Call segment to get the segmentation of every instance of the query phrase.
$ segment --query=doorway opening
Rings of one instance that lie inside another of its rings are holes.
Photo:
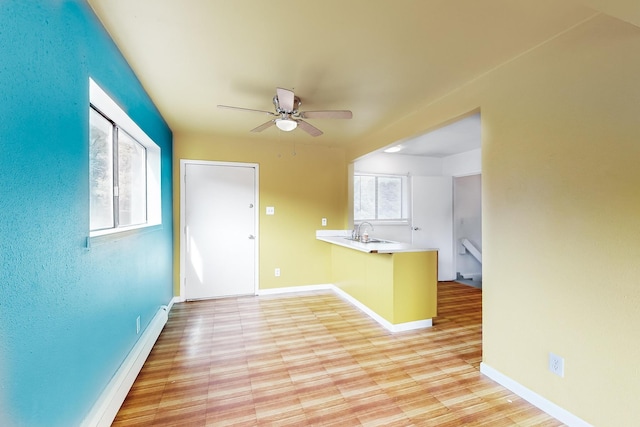
[[[350,177],[359,173],[403,175],[408,176],[411,189],[409,225],[398,221],[375,223],[375,237],[412,244],[427,248],[438,248],[438,280],[443,281],[459,280],[463,283],[481,287],[482,270],[481,265],[482,238],[481,211],[481,112],[473,111],[455,121],[450,122],[437,129],[393,143],[388,146],[357,159],[350,167]],[[352,180],[349,191],[352,199],[350,225],[357,224],[353,210],[356,206],[354,186]]]
[[[476,174],[465,176],[455,177],[453,181],[453,229],[456,252],[455,256],[456,274],[456,281],[475,287],[482,288],[482,220],[481,191],[482,185],[481,174]]]

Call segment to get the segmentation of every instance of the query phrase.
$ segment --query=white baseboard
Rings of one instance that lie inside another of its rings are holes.
[[[172,308],[175,303],[185,302],[186,301],[183,297],[179,296],[174,296],[169,303],[167,307],[167,312],[170,312]]]
[[[263,296],[264,295],[272,295],[289,293],[304,292],[323,290],[334,290],[335,286],[331,284],[318,284],[316,285],[309,285],[290,287],[277,288],[267,289],[262,289],[258,290],[257,295]]]
[[[162,306],[158,311],[132,349],[94,405],[90,412],[82,423],[82,427],[107,427],[111,425],[150,352],[168,319],[168,313],[173,303],[173,299],[169,306]]]
[[[393,324],[350,295],[334,285],[332,285],[332,290],[342,298],[346,300],[373,319],[390,332],[399,332],[425,328],[432,326],[432,319],[428,319],[398,324]]]
[[[424,319],[422,320],[408,322],[397,324],[392,324],[391,332],[401,332],[414,330],[428,328],[432,327],[433,325],[432,319]]]
[[[513,392],[527,401],[570,427],[592,427],[592,425],[552,402],[515,381],[509,377],[491,367],[483,361],[480,366],[481,373]]]
[[[347,301],[373,319],[390,332],[399,332],[432,327],[432,319],[428,319],[398,324],[393,324],[376,313],[368,307],[338,287],[332,284],[320,284],[316,285],[312,285],[289,287],[259,290],[257,295],[272,295],[288,293],[313,291],[322,290],[331,290],[343,299]]]

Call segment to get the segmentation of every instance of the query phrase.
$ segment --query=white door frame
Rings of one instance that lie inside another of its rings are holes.
[[[180,226],[179,230],[180,260],[179,266],[180,272],[180,295],[176,298],[180,301],[186,301],[186,289],[185,291],[186,273],[185,269],[186,261],[186,250],[185,231],[186,225],[185,221],[186,217],[185,210],[186,206],[185,187],[186,166],[189,164],[196,165],[226,166],[243,167],[251,167],[255,169],[255,216],[254,220],[255,228],[255,242],[256,246],[255,255],[255,274],[254,281],[255,285],[254,294],[258,294],[259,284],[259,215],[260,211],[259,202],[259,165],[255,163],[225,162],[184,159],[180,159]]]

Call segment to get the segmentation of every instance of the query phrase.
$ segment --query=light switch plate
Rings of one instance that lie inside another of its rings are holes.
[[[327,226],[327,218],[322,218],[321,223],[323,227],[326,226]]]
[[[271,206],[267,206],[269,207],[266,207],[266,215],[274,215],[275,213],[275,208]]]

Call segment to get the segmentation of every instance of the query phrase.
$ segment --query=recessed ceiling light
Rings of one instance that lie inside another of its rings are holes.
[[[401,145],[398,145],[382,150],[386,153],[395,153],[401,151],[403,147]]]

